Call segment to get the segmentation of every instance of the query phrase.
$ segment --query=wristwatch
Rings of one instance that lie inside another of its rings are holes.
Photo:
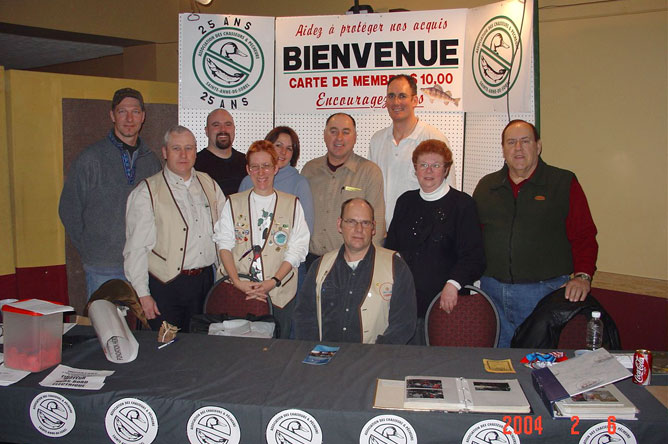
[[[591,283],[592,279],[592,277],[588,274],[583,272],[579,272],[574,275],[574,278],[580,278]]]
[[[274,286],[277,288],[281,286],[281,280],[274,276],[270,279],[274,280],[276,285]]]

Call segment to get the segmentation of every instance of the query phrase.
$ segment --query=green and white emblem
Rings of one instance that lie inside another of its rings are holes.
[[[472,56],[473,77],[478,88],[484,95],[490,98],[500,98],[507,94],[515,83],[520,72],[522,57],[522,47],[520,33],[514,22],[510,18],[503,16],[496,16],[488,21],[482,28],[475,41]]]
[[[223,98],[234,98],[243,96],[254,89],[262,78],[265,67],[265,59],[261,46],[253,36],[241,29],[233,27],[221,27],[211,31],[202,37],[194,48],[192,60],[194,73],[197,80],[202,87],[211,94]]]

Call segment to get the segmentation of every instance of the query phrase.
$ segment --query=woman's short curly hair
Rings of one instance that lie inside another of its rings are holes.
[[[418,157],[422,154],[432,153],[441,155],[444,160],[445,167],[448,168],[453,164],[453,156],[451,151],[445,142],[435,139],[429,139],[423,141],[417,146],[412,155],[412,161],[414,165],[417,164]]]
[[[249,148],[246,155],[246,160],[248,165],[250,165],[250,159],[252,154],[262,152],[266,152],[271,155],[273,165],[276,166],[278,161],[278,156],[275,148],[273,143],[269,141],[265,140],[259,140],[252,143]]]

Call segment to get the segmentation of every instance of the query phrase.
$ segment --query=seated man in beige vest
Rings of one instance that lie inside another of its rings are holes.
[[[340,249],[329,252],[313,263],[299,292],[293,320],[297,339],[343,342],[406,344],[414,334],[416,323],[416,299],[413,279],[409,268],[396,252],[372,245],[372,238],[375,232],[374,209],[368,201],[357,197],[343,202],[337,227],[343,238],[343,245]]]
[[[202,313],[204,299],[213,283],[213,269],[211,265],[217,262],[217,251],[212,238],[214,226],[225,203],[226,198],[217,183],[209,175],[193,170],[197,151],[195,136],[186,128],[178,125],[169,129],[165,135],[162,153],[166,163],[162,171],[141,182],[128,197],[126,213],[126,241],[123,253],[125,274],[139,296],[142,307],[152,328],[157,329],[164,320],[188,332],[191,315]]]

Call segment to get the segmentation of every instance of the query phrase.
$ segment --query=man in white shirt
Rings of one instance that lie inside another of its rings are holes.
[[[197,151],[195,138],[191,131],[181,126],[174,126],[167,131],[162,149],[166,164],[162,171],[141,182],[129,196],[126,211],[126,241],[123,253],[125,274],[137,293],[149,323],[153,329],[158,329],[164,320],[188,332],[191,315],[202,313],[204,300],[213,283],[213,269],[211,265],[217,262],[217,251],[212,238],[213,230],[226,199],[218,184],[208,174],[195,171],[194,166]]]
[[[439,130],[419,119],[415,114],[414,109],[418,105],[417,86],[415,79],[408,75],[401,74],[392,78],[387,86],[386,104],[389,115],[392,120],[392,125],[376,132],[370,142],[369,159],[378,165],[383,173],[386,227],[389,228],[397,199],[405,192],[420,188],[416,177],[412,160],[412,153],[419,143],[428,139],[435,139],[443,141],[451,148],[449,141]],[[454,186],[455,181],[454,165],[447,180],[450,186]]]

